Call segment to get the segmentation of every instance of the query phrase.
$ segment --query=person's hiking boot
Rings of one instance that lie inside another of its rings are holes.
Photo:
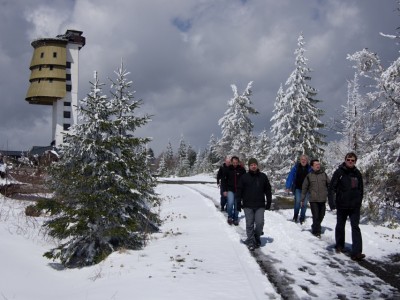
[[[233,223],[236,227],[237,226],[239,225],[239,221],[238,220],[234,220]]]
[[[230,225],[234,224],[233,223],[233,219],[232,218],[228,218],[227,223]]]
[[[258,248],[261,246],[261,242],[260,238],[257,238],[256,236],[255,241],[255,247]]]
[[[248,245],[248,249],[251,251],[254,251],[255,250],[255,246],[253,244],[249,244],[251,245]]]
[[[315,237],[320,238],[321,238],[321,234],[319,233],[312,233]]]
[[[357,254],[353,255],[352,254],[351,259],[355,261],[360,261],[364,259],[366,257],[365,254],[359,253]]]
[[[344,249],[342,247],[338,246],[335,247],[335,252],[338,254],[340,254],[344,252]]]
[[[298,216],[294,215],[293,219],[291,220],[294,221],[296,224],[298,221]]]
[[[305,219],[304,218],[300,218],[300,224],[302,225],[304,223]]]

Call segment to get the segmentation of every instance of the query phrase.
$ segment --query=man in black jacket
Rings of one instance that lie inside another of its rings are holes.
[[[258,168],[258,162],[254,157],[248,160],[249,171],[240,178],[237,190],[236,197],[239,210],[243,206],[246,222],[246,231],[247,237],[246,244],[250,250],[260,247],[261,243],[260,237],[263,233],[264,219],[264,211],[270,209],[272,198],[271,186],[266,174],[261,172]]]
[[[225,211],[226,210],[227,198],[228,197],[224,196],[224,191],[222,183],[222,179],[225,174],[226,174],[231,162],[230,159],[231,158],[227,156],[224,163],[221,165],[218,171],[217,176],[217,184],[219,188],[220,186],[220,209],[221,211]]]
[[[226,170],[225,174],[223,175],[221,180],[224,192],[223,194],[227,199],[227,209],[228,219],[227,221],[229,225],[233,225],[238,226],[239,225],[237,204],[236,200],[235,195],[237,191],[237,187],[240,177],[246,172],[244,168],[239,165],[239,158],[236,156],[232,156],[231,160],[231,164]]]
[[[352,235],[352,247],[351,258],[354,260],[361,260],[365,258],[365,256],[362,252],[362,236],[359,226],[361,205],[363,197],[363,181],[361,173],[355,166],[357,159],[356,153],[351,152],[346,154],[344,163],[342,163],[334,173],[329,188],[329,193],[328,197],[329,203],[331,209],[337,209],[337,222],[335,230],[336,247],[336,252],[340,253],[344,250],[345,240],[345,227],[348,216],[350,219]],[[336,201],[334,201],[334,195],[336,192]]]

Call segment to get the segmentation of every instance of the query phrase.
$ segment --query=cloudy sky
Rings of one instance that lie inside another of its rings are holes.
[[[29,66],[33,51],[30,41],[42,37],[54,37],[70,29],[81,30],[86,38],[86,44],[80,52],[80,73],[79,98],[84,98],[89,91],[94,70],[98,71],[101,81],[108,84],[122,58],[128,71],[138,98],[144,100],[141,111],[154,115],[151,122],[137,134],[153,137],[153,141],[150,145],[158,156],[170,140],[175,150],[182,135],[195,150],[205,147],[211,135],[220,136],[218,121],[223,115],[232,96],[231,84],[236,84],[241,94],[248,82],[253,81],[253,105],[261,113],[253,119],[256,133],[269,127],[276,93],[281,83],[285,83],[294,68],[294,52],[299,34],[303,31],[309,67],[313,69],[311,85],[319,90],[317,97],[323,101],[320,107],[326,111],[325,123],[337,113],[347,96],[347,80],[352,78],[354,72],[346,56],[364,48],[377,52],[385,67],[399,56],[399,48],[393,40],[383,37],[378,33],[395,34],[400,21],[396,0],[278,0],[67,0],[0,0],[0,89],[1,97],[0,120],[0,149],[26,150],[35,145],[49,145],[51,141],[51,107],[28,104],[25,100],[30,75]]]

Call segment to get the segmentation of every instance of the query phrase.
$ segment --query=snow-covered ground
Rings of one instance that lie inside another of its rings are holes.
[[[279,299],[283,298],[298,299],[392,299],[399,296],[399,291],[381,280],[369,271],[343,254],[336,254],[332,249],[334,241],[335,214],[328,211],[323,223],[323,235],[321,239],[312,236],[309,229],[311,224],[310,218],[302,225],[291,222],[292,210],[266,211],[262,247],[251,254],[240,241],[245,238],[245,223],[242,217],[239,226],[228,226],[225,216],[215,207],[219,202],[219,191],[215,183],[200,184],[190,183],[184,185],[161,183],[156,189],[163,199],[160,215],[164,221],[160,233],[154,234],[145,249],[138,251],[124,251],[113,253],[103,262],[97,265],[80,269],[62,269],[58,263],[46,259],[41,255],[55,245],[50,240],[43,237],[40,227],[41,219],[25,218],[24,208],[28,203],[0,197],[0,238],[2,242],[0,253],[0,298],[10,300],[54,299],[99,300],[160,299]],[[361,228],[364,240],[364,252],[369,260],[383,260],[391,254],[399,253],[400,231],[362,223]],[[199,181],[216,182],[212,177],[198,176],[193,178],[179,178],[188,181]],[[264,260],[268,274],[264,274],[256,260]],[[350,227],[348,223],[346,244],[350,247]],[[307,217],[312,213],[308,209]]]

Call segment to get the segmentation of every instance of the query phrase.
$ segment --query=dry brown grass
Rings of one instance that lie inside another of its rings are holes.
[[[19,167],[12,168],[8,170],[8,178],[19,182],[17,184],[10,180],[10,184],[5,185],[0,187],[0,192],[7,197],[12,198],[18,200],[31,200],[35,201],[38,197],[39,194],[48,193],[48,190],[45,185],[45,179],[46,173],[42,170],[41,170],[36,167],[23,166]]]

